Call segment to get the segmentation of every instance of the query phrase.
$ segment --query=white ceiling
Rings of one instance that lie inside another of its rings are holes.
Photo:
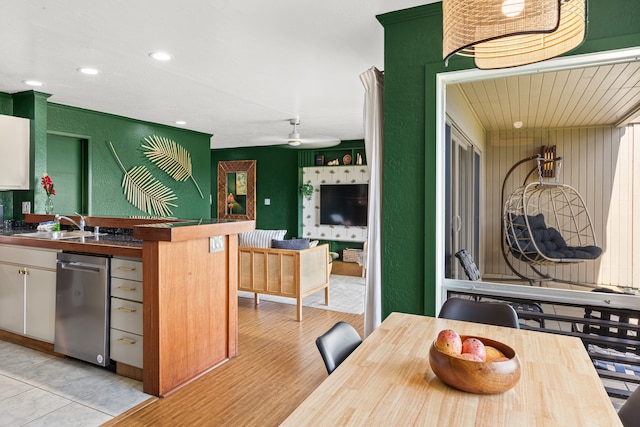
[[[537,129],[615,125],[633,113],[637,114],[640,107],[640,61],[635,61],[552,72],[538,73],[485,80],[459,84],[462,90],[479,120],[487,131],[514,130],[513,123],[520,120],[523,124],[522,129]]]
[[[187,129],[213,134],[211,148],[221,148],[260,145],[264,137],[285,136],[292,130],[288,119],[299,116],[301,121],[300,132],[303,137],[331,136],[346,140],[363,138],[363,87],[358,76],[373,65],[383,70],[383,29],[374,15],[428,3],[435,0],[335,0],[313,1],[287,0],[193,0],[184,2],[164,0],[120,0],[98,1],[74,0],[40,0],[18,1],[2,0],[2,24],[0,28],[0,92],[13,93],[33,89],[22,82],[28,78],[45,82],[37,91],[52,94],[48,101],[174,126],[175,120],[185,120]],[[148,53],[159,50],[168,51],[175,59],[163,64],[150,59]],[[96,76],[87,76],[76,71],[80,67],[95,67],[102,72]]]

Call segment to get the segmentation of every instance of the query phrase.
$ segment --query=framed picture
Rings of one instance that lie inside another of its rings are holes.
[[[236,172],[236,194],[239,195],[246,195],[247,193],[247,172]]]
[[[324,164],[324,155],[316,155],[315,158],[315,165],[318,166],[323,166]]]

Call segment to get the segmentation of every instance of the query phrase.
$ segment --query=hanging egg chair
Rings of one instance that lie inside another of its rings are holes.
[[[538,180],[520,186],[509,195],[503,203],[503,253],[510,268],[519,276],[525,278],[515,270],[506,257],[507,253],[531,266],[542,265],[576,263],[597,259],[602,253],[602,249],[598,247],[591,218],[583,199],[573,187],[559,182],[558,178],[562,164],[562,158],[547,160],[538,155],[522,160],[514,165],[505,178],[505,184],[508,177],[515,168],[526,161],[537,160],[537,167],[528,174],[525,183],[534,171],[538,171]],[[556,181],[544,181],[543,174],[544,163],[557,163]],[[542,274],[534,268],[537,274]]]

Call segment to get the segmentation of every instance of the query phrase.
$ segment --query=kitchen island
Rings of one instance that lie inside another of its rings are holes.
[[[119,242],[107,236],[89,239],[47,240],[14,236],[5,231],[0,237],[0,244],[5,244],[107,255],[141,258],[143,262],[143,332],[144,336],[142,380],[144,392],[157,396],[166,396],[231,358],[237,355],[237,258],[238,233],[255,229],[255,221],[238,221],[209,219],[166,222],[86,217],[87,226],[133,228],[133,239]],[[44,215],[27,215],[26,220],[35,223],[51,219]]]

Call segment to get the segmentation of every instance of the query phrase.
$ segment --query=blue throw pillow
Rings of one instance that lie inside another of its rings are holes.
[[[299,250],[309,249],[310,239],[306,238],[301,239],[281,240],[272,239],[272,248],[282,249]]]

